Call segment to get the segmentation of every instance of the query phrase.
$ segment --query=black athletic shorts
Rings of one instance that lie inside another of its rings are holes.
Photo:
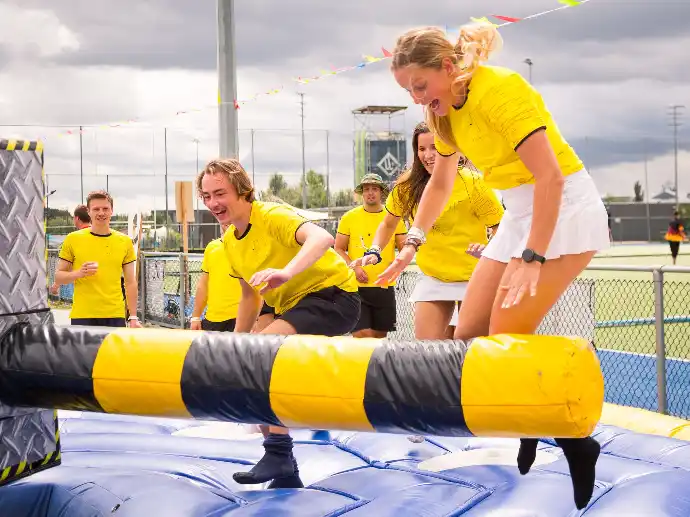
[[[236,324],[236,319],[229,319],[224,321],[216,322],[208,320],[204,318],[201,323],[202,330],[208,331],[229,332],[233,332],[235,328]]]
[[[125,318],[71,318],[71,324],[77,326],[91,326],[114,327],[127,327]]]
[[[669,244],[671,252],[673,258],[675,258],[679,255],[680,242],[676,241],[669,241]]]
[[[359,293],[361,300],[361,312],[359,321],[354,331],[369,329],[376,331],[385,332],[395,331],[396,327],[396,306],[395,289],[392,287],[385,288],[375,287],[359,287]]]
[[[260,316],[267,314],[271,314],[275,315],[275,309],[264,302],[260,311]]]
[[[276,315],[277,319],[281,319],[291,324],[298,334],[332,336],[338,336],[347,334],[353,331],[359,319],[361,302],[358,292],[348,292],[333,286],[308,294],[293,307],[283,314]]]

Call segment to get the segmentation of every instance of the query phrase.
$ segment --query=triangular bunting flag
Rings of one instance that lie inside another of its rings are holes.
[[[492,14],[491,16],[492,16],[498,19],[506,22],[513,23],[519,22],[522,18],[519,18],[504,16]]]

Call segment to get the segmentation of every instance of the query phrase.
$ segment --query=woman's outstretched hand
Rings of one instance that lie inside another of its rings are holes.
[[[522,262],[515,270],[510,277],[508,283],[498,288],[507,292],[502,303],[502,308],[506,309],[519,304],[527,293],[531,296],[537,295],[537,286],[539,278],[541,265],[539,262],[526,263]]]
[[[413,259],[416,251],[414,246],[410,245],[406,245],[398,254],[389,267],[380,274],[375,282],[376,285],[388,285],[396,280]]]

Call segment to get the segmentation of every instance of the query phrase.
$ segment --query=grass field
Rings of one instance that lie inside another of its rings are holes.
[[[595,332],[595,340],[602,348],[642,354],[654,354],[656,340],[654,323],[655,305],[655,289],[652,272],[604,271],[586,271],[581,277],[595,279],[595,314],[598,327]],[[668,357],[686,359],[690,358],[690,273],[664,273],[663,291],[666,352]],[[672,264],[668,246],[659,244],[616,246],[597,256],[592,265],[668,266]],[[677,266],[690,266],[690,248],[686,253],[679,256]],[[630,320],[647,320],[635,323]]]

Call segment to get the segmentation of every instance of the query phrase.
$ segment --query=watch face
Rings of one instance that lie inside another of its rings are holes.
[[[530,262],[534,260],[534,253],[531,249],[527,249],[523,251],[522,257],[525,262]]]

